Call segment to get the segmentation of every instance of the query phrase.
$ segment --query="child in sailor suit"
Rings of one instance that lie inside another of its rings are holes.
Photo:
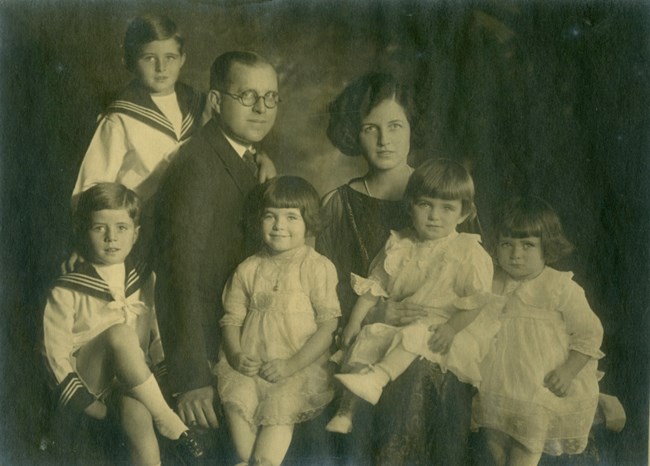
[[[155,192],[162,176],[178,146],[187,140],[204,122],[205,95],[182,83],[177,82],[180,71],[185,61],[184,40],[174,23],[167,17],[150,15],[135,18],[128,27],[124,40],[125,62],[127,69],[136,77],[100,118],[97,129],[84,157],[73,192],[73,205],[80,193],[99,182],[118,182],[135,191],[146,204]]]
[[[110,392],[116,390],[121,424],[127,439],[133,465],[160,465],[160,452],[153,427],[193,457],[202,456],[202,450],[187,427],[167,404],[149,366],[163,361],[163,353],[153,304],[154,276],[142,262],[136,262],[129,256],[139,232],[140,201],[134,192],[117,183],[100,183],[81,194],[75,214],[75,227],[77,246],[87,260],[77,265],[75,271],[62,276],[57,280],[47,300],[43,320],[44,353],[49,371],[56,385],[55,390],[60,405],[74,413],[100,419],[106,416],[107,408],[103,401]]]

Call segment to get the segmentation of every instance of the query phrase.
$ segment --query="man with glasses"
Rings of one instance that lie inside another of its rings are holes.
[[[186,424],[214,428],[219,426],[214,407],[215,393],[211,364],[217,361],[219,345],[218,319],[223,315],[221,296],[224,285],[236,266],[246,257],[243,223],[245,198],[257,183],[255,158],[256,146],[270,131],[275,121],[279,104],[277,74],[269,62],[253,52],[228,52],[218,57],[211,68],[208,100],[214,116],[179,152],[170,166],[162,183],[157,200],[155,234],[156,305],[165,355],[169,391],[175,398],[178,413]]]

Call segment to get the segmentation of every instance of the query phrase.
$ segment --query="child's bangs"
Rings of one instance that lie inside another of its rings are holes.
[[[441,176],[433,178],[425,179],[421,187],[421,192],[417,195],[446,200],[458,200],[472,202],[474,195],[474,188],[471,180],[455,179],[452,177],[446,177]]]
[[[263,204],[263,208],[296,208],[301,210],[305,208],[305,203],[304,199],[297,198],[295,192],[288,192],[282,189],[276,189],[266,193]]]
[[[501,236],[513,238],[522,238],[535,237],[542,238],[545,229],[543,224],[539,220],[525,214],[526,213],[521,213],[521,214],[513,216],[503,223],[499,229],[499,233]]]

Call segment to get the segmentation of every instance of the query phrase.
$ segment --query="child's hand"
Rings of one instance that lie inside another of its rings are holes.
[[[544,379],[544,386],[550,390],[554,394],[559,397],[563,397],[567,396],[570,387],[575,375],[571,370],[567,369],[565,365],[562,365],[548,373]]]
[[[107,408],[105,404],[98,400],[95,400],[92,404],[85,408],[85,413],[89,416],[95,419],[101,420],[105,418],[107,414]]]
[[[241,352],[235,354],[232,358],[233,359],[232,364],[236,370],[244,375],[251,377],[257,375],[261,366],[261,362],[253,359]]]
[[[447,353],[451,345],[456,334],[456,332],[449,324],[443,324],[436,329],[432,328],[428,329],[434,331],[428,342],[430,350],[435,353],[439,353],[443,354]]]
[[[255,160],[258,166],[258,181],[260,184],[264,182],[277,176],[277,171],[273,162],[265,151],[258,150],[255,156]]]
[[[289,360],[276,359],[265,363],[263,363],[259,371],[259,375],[268,382],[275,383],[294,374],[295,370]]]
[[[349,348],[360,331],[360,324],[348,323],[344,329],[342,333],[341,343],[343,348]]]

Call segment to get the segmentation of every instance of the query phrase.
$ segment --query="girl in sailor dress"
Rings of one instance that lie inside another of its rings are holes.
[[[43,316],[44,353],[48,368],[54,383],[59,405],[73,413],[83,414],[102,420],[108,410],[103,400],[115,389],[119,395],[120,420],[129,444],[132,461],[136,465],[154,465],[160,463],[160,454],[152,420],[160,434],[172,440],[193,457],[202,456],[202,449],[182,421],[166,403],[150,367],[162,362],[164,358],[153,303],[154,276],[142,262],[136,263],[128,256],[137,239],[139,230],[140,201],[134,192],[117,183],[100,183],[81,194],[75,214],[75,224],[78,246],[88,260],[77,266],[76,271],[62,276],[57,280],[48,297]]]
[[[543,453],[551,455],[577,454],[585,449],[599,399],[597,362],[603,355],[600,350],[603,334],[601,323],[588,304],[583,289],[572,280],[572,273],[555,270],[547,265],[571,253],[572,246],[565,237],[558,215],[544,200],[532,196],[512,199],[503,206],[495,231],[497,235],[495,254],[497,266],[492,288],[502,309],[500,316],[501,329],[482,364],[481,371],[483,379],[473,406],[473,420],[485,432],[488,446],[496,465],[528,466],[537,465]]]
[[[328,367],[329,350],[341,311],[336,293],[337,275],[333,264],[305,243],[305,235],[315,234],[320,225],[320,205],[318,193],[307,181],[297,177],[282,176],[268,181],[263,187],[259,212],[264,247],[239,265],[224,289],[223,296],[225,315],[220,321],[223,337],[223,352],[215,369],[219,394],[237,453],[243,464],[281,465],[291,441],[294,425],[316,417],[333,398],[331,373]]]

